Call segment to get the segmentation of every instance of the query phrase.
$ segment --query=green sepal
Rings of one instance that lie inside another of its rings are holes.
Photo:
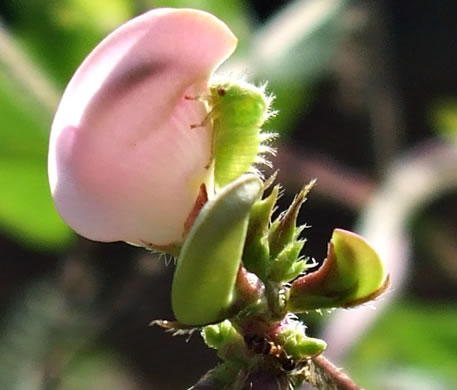
[[[287,305],[288,310],[295,313],[305,312],[309,310],[340,307],[345,308],[356,306],[374,299],[384,292],[389,285],[389,278],[384,269],[384,265],[377,253],[365,239],[354,233],[339,229],[335,229],[332,236],[327,257],[323,264],[318,270],[296,280],[292,284]]]
[[[306,336],[305,332],[305,328],[299,321],[294,321],[282,330],[279,332],[276,338],[277,343],[281,345],[290,357],[291,356],[295,361],[298,361],[316,356],[320,354],[325,350],[327,345],[323,340]]]
[[[302,205],[306,199],[307,194],[316,181],[312,181],[303,188],[293,201],[288,210],[274,221],[271,227],[269,235],[270,258],[275,259],[279,254],[291,241],[295,240],[303,229],[305,226],[297,227],[296,224],[298,214]]]
[[[249,219],[248,232],[246,238],[246,243],[243,254],[243,263],[248,271],[254,273],[264,281],[268,275],[270,252],[268,238],[269,227],[272,214],[279,194],[280,186],[278,185],[274,187],[269,196],[262,200],[257,201],[252,208]]]
[[[289,282],[295,279],[301,274],[309,268],[308,262],[308,258],[307,258],[296,261],[292,266],[291,265],[289,272],[285,274],[283,279]]]
[[[282,250],[272,264],[270,275],[270,280],[277,282],[287,282],[295,278],[306,269],[307,265],[306,261],[299,259],[301,251],[305,243],[305,240],[297,240],[290,243]]]
[[[250,210],[255,201],[260,197],[263,185],[260,179],[254,175],[245,175],[218,192],[214,198],[207,202],[201,210],[185,240],[178,260],[172,287],[172,306],[176,319],[183,324],[192,325],[203,325],[220,321],[227,318],[229,308],[235,296],[234,289],[246,235]]]

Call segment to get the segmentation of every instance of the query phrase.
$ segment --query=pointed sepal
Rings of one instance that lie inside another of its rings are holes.
[[[304,187],[296,197],[288,210],[274,221],[271,227],[269,236],[270,256],[271,259],[276,258],[283,249],[292,241],[297,239],[303,228],[304,227],[297,227],[296,223],[299,211],[306,198],[307,193],[310,191],[315,182],[314,180]]]
[[[288,282],[294,279],[307,268],[307,264],[306,260],[300,258],[300,254],[306,240],[296,240],[287,245],[279,254],[276,259],[272,262],[270,277],[271,280],[277,282]]]
[[[270,254],[268,238],[271,217],[279,195],[280,186],[276,185],[272,190],[269,196],[264,199],[257,201],[254,205],[251,210],[249,221],[248,230],[243,256],[243,263],[247,270],[254,273],[265,281],[269,271],[269,262]]]

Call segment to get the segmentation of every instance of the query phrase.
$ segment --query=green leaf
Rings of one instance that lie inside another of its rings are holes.
[[[0,226],[14,238],[33,247],[45,249],[55,249],[65,246],[73,235],[57,213],[51,198],[47,177],[46,165],[31,161],[19,161],[0,159],[0,182],[3,183],[0,198]]]
[[[35,107],[21,91],[14,81],[7,78],[0,74],[0,116],[2,120],[0,124],[0,181],[1,185],[0,198],[0,228],[16,240],[31,246],[52,249],[64,246],[72,236],[71,232],[58,215],[53,204],[49,188],[47,176],[47,152],[49,117]]]
[[[108,33],[133,16],[133,8],[128,0],[116,0],[104,2],[90,2],[82,0],[69,0],[61,1],[35,0],[31,2],[27,0],[16,0],[11,3],[12,12],[15,16],[13,23],[9,27],[27,53],[43,72],[54,82],[63,87],[68,81],[76,68],[95,45]]]
[[[255,70],[255,75],[261,79],[266,79],[293,85],[305,81],[309,83],[313,82],[331,69],[338,45],[348,32],[348,28],[344,24],[344,14],[350,4],[350,0],[330,0],[308,1],[296,0],[287,2],[287,5],[274,14],[268,21],[258,28],[253,37],[251,47],[247,54],[246,58],[242,58],[244,67]]]
[[[258,177],[253,175],[245,175],[221,190],[214,199],[207,202],[200,212],[183,245],[178,261],[174,277],[172,289],[172,305],[175,316],[179,322],[190,325],[200,325],[212,323],[222,320],[226,317],[234,296],[234,287],[241,259],[247,228],[250,210],[255,201],[260,197],[263,187],[262,183]]]

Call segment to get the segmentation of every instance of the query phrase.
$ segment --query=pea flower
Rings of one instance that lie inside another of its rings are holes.
[[[109,35],[92,51],[79,68],[66,88],[53,122],[49,150],[49,180],[56,208],[64,220],[79,234],[95,241],[125,241],[139,245],[148,245],[158,248],[170,248],[181,245],[187,220],[198,201],[201,185],[211,188],[212,174],[209,164],[211,157],[212,127],[204,119],[208,113],[203,101],[187,97],[208,95],[208,81],[215,69],[234,51],[237,41],[227,26],[215,17],[205,12],[191,9],[155,9],[128,22]]]

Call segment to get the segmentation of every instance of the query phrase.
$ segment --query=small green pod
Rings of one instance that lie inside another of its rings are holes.
[[[244,175],[224,188],[216,194],[215,198],[207,202],[201,210],[184,243],[177,264],[172,287],[172,306],[176,319],[183,324],[198,326],[217,322],[226,318],[228,310],[234,298],[234,287],[242,255],[250,211],[253,204],[261,196],[263,185],[260,179],[254,175]]]

